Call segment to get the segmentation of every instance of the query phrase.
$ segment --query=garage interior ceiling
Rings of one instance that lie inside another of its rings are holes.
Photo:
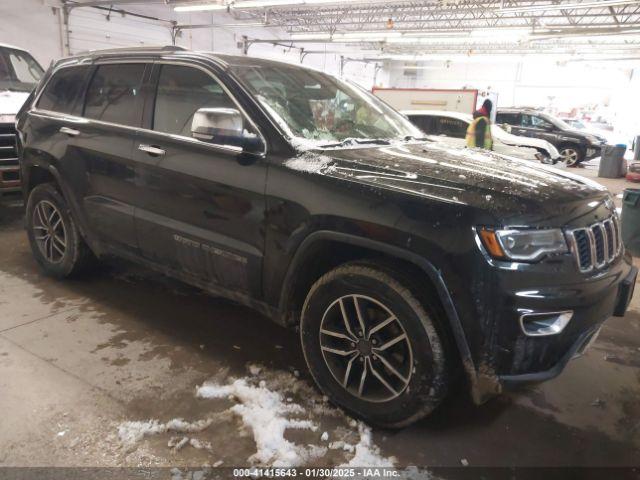
[[[234,21],[281,28],[281,38],[249,37],[247,41],[249,45],[256,43],[286,44],[311,49],[310,44],[334,44],[375,55],[417,56],[438,54],[479,55],[507,54],[514,55],[537,54],[595,55],[624,57],[640,55],[640,1],[582,0],[504,0],[500,1],[470,0],[383,1],[279,0],[193,1],[171,0],[115,0],[111,1],[78,1],[65,3],[72,8],[83,6],[117,6],[154,3],[163,4],[177,11],[208,11],[213,15],[220,12],[231,15]],[[174,23],[174,31],[194,28],[215,28],[221,25]]]

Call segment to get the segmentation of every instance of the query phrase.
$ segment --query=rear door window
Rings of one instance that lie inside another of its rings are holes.
[[[140,125],[141,109],[141,88],[146,64],[111,64],[98,66],[87,91],[84,116],[92,119],[129,126],[136,126]]]
[[[496,119],[496,123],[501,124],[505,124],[515,126],[520,126],[519,115],[516,113],[498,113]]]
[[[468,125],[463,121],[458,119],[446,117],[438,117],[439,129],[439,134],[454,138],[465,138]]]
[[[203,71],[192,67],[173,65],[162,65],[159,78],[154,113],[153,130],[192,138],[191,128],[194,115],[200,108],[238,108],[216,80]]]
[[[426,115],[408,115],[409,120],[423,132],[426,134],[435,134],[433,117]]]
[[[81,98],[84,88],[86,76],[89,71],[89,66],[73,66],[64,68],[55,73],[46,86],[37,104],[37,108],[61,113],[70,114],[78,113],[82,105],[82,100]]]

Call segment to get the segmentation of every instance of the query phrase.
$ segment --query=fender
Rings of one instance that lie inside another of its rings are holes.
[[[32,168],[39,168],[48,171],[54,178],[61,192],[71,211],[73,218],[76,222],[82,236],[96,255],[99,255],[102,250],[100,243],[91,233],[81,208],[75,200],[71,190],[66,183],[56,166],[50,163],[45,164],[35,163],[27,163],[24,170],[28,171]],[[22,177],[26,180],[23,184],[23,197],[28,201],[28,190],[30,182],[30,175],[26,175]]]
[[[312,233],[306,237],[298,248],[290,264],[285,277],[279,303],[279,310],[283,315],[290,299],[289,294],[295,281],[296,275],[300,268],[303,268],[303,261],[306,252],[315,242],[327,240],[336,241],[377,251],[393,257],[409,261],[425,272],[435,287],[439,298],[444,308],[448,323],[453,334],[463,366],[471,384],[471,390],[474,401],[479,404],[484,401],[485,393],[495,392],[495,387],[488,385],[480,386],[487,383],[480,381],[456,308],[440,271],[429,261],[413,252],[363,237],[337,232],[320,230]]]

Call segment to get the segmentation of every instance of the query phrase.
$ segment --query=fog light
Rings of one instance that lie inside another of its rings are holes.
[[[562,332],[573,316],[573,311],[564,311],[560,312],[530,313],[523,314],[520,318],[521,327],[526,336],[543,336],[556,335]]]

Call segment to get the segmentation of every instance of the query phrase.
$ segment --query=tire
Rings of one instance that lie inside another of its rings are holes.
[[[28,199],[26,210],[26,224],[28,237],[32,252],[38,264],[46,274],[58,278],[65,278],[79,273],[86,270],[96,259],[82,238],[65,200],[58,190],[51,183],[37,185],[31,192]]]
[[[575,167],[583,161],[585,157],[585,150],[577,146],[571,145],[564,145],[559,148],[561,157],[567,167]]]
[[[357,417],[377,426],[388,428],[399,428],[414,422],[430,413],[441,403],[447,392],[450,381],[444,335],[438,331],[434,310],[422,304],[410,289],[411,281],[402,274],[381,264],[365,263],[349,263],[335,269],[321,277],[311,288],[304,304],[300,324],[301,343],[307,365],[316,383],[332,402]],[[365,328],[363,336],[357,312],[358,306]],[[367,373],[362,384],[363,371],[366,367]],[[348,319],[348,327],[344,320],[344,314]]]

